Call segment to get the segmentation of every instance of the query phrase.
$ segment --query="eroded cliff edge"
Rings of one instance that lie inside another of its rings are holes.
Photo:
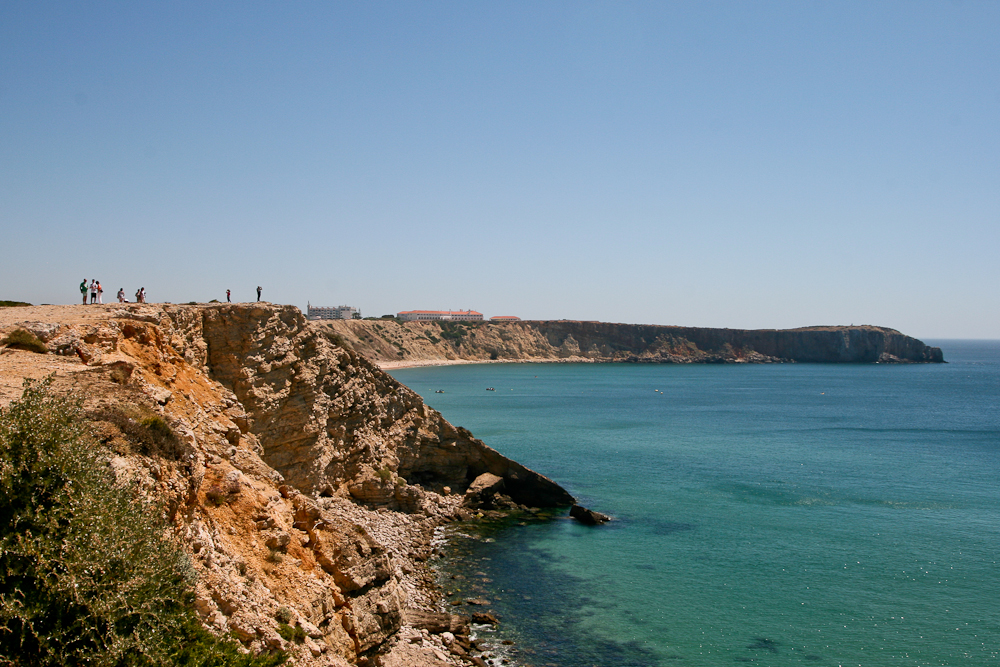
[[[502,492],[490,500],[522,507],[567,505],[573,500],[560,486],[490,449],[464,429],[452,426],[418,397],[354,351],[340,346],[326,333],[308,326],[297,308],[270,304],[199,306],[117,305],[18,308],[17,319],[0,323],[2,332],[17,327],[32,331],[49,347],[49,355],[5,348],[0,354],[0,374],[8,401],[20,378],[54,374],[53,390],[81,398],[98,438],[109,449],[109,466],[119,480],[160,504],[197,570],[197,608],[207,626],[233,635],[252,651],[282,648],[293,653],[298,664],[332,665],[361,664],[380,654],[405,654],[395,664],[463,664],[462,643],[448,645],[406,623],[408,610],[436,611],[432,576],[424,563],[431,554],[430,531],[445,521],[471,518],[470,508],[484,499],[464,491],[485,472],[502,479]],[[177,445],[150,452],[135,441],[136,422],[160,414],[179,441]],[[304,633],[305,641],[297,644],[279,636],[280,622],[290,622]],[[453,616],[443,627],[461,638],[462,620]]]
[[[942,351],[890,328],[871,326],[829,326],[782,330],[745,330],[573,321],[530,321],[495,323],[400,322],[390,319],[377,320],[313,321],[309,325],[338,337],[341,343],[382,364],[444,360],[550,361],[554,360],[663,363],[758,363],[781,362],[854,363],[910,363],[943,362]]]

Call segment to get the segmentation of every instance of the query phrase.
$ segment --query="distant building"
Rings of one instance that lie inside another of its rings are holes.
[[[520,321],[521,318],[514,316],[494,316],[490,318],[490,322],[509,322]]]
[[[415,310],[399,312],[396,316],[405,321],[483,321],[483,314],[476,311],[439,311]]]
[[[356,308],[348,306],[326,307],[312,307],[311,304],[307,304],[307,319],[312,320],[321,320],[340,319],[347,320],[360,318],[360,311]]]

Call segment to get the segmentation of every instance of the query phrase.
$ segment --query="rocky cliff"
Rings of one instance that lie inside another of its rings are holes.
[[[942,351],[888,328],[870,326],[816,327],[787,330],[743,330],[571,321],[528,321],[504,323],[474,323],[400,322],[390,320],[314,321],[308,324],[344,345],[384,364],[446,360],[550,361],[555,360],[666,363],[744,363],[791,362],[858,363],[943,362]]]
[[[569,505],[573,498],[553,482],[500,455],[463,429],[452,426],[415,394],[324,331],[308,326],[296,308],[264,304],[203,306],[119,305],[21,308],[0,317],[0,334],[17,327],[31,331],[47,345],[49,355],[5,348],[0,354],[0,400],[9,401],[22,378],[54,374],[53,389],[82,399],[97,437],[109,450],[109,464],[118,480],[159,503],[197,571],[197,609],[208,627],[238,637],[250,651],[285,648],[299,664],[342,665],[379,661],[388,664],[459,664],[472,659],[465,620],[448,615],[436,635],[405,620],[430,617],[441,625],[432,576],[424,562],[431,553],[430,532],[443,522],[471,518],[482,504],[512,508]],[[301,629],[301,644],[278,635],[283,623]],[[170,430],[151,439],[143,424],[155,424],[160,417]]]

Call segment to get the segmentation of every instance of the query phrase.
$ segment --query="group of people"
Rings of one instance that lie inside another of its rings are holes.
[[[88,305],[87,295],[90,294],[90,304],[103,304],[102,296],[104,292],[99,280],[93,278],[88,285],[86,278],[81,283],[79,288],[82,295],[82,301],[83,305]],[[135,294],[136,303],[146,303],[146,295],[145,288],[141,287]],[[120,288],[117,294],[118,303],[127,303],[125,296],[124,288]]]
[[[99,304],[103,303],[102,298],[103,290],[99,281],[93,278],[88,285],[86,278],[81,283],[79,288],[82,295],[82,302],[84,306],[88,304],[87,296],[89,291],[90,297],[90,303],[92,304],[96,303]]]
[[[90,295],[90,304],[103,304],[102,298],[103,290],[100,282],[96,279],[92,279],[89,284],[85,278],[80,285],[80,291],[82,295],[82,301],[83,305],[88,305],[88,292]],[[144,287],[140,287],[135,294],[135,303],[146,303],[146,293]],[[120,288],[117,294],[118,303],[128,303],[125,295],[124,288]],[[257,302],[261,300],[262,287],[257,285]],[[226,294],[227,302],[231,302],[231,290],[227,289]]]

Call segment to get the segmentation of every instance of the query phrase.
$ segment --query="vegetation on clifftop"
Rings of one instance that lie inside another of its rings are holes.
[[[192,606],[193,566],[170,538],[168,528],[128,488],[115,484],[105,457],[90,436],[80,406],[50,394],[47,382],[26,382],[22,398],[0,411],[0,665],[137,665],[260,666],[281,664],[283,656],[249,656],[234,642],[216,638],[202,627]]]
[[[43,354],[48,353],[48,349],[43,342],[32,333],[23,329],[16,329],[0,340],[0,344],[13,349],[18,349]]]

